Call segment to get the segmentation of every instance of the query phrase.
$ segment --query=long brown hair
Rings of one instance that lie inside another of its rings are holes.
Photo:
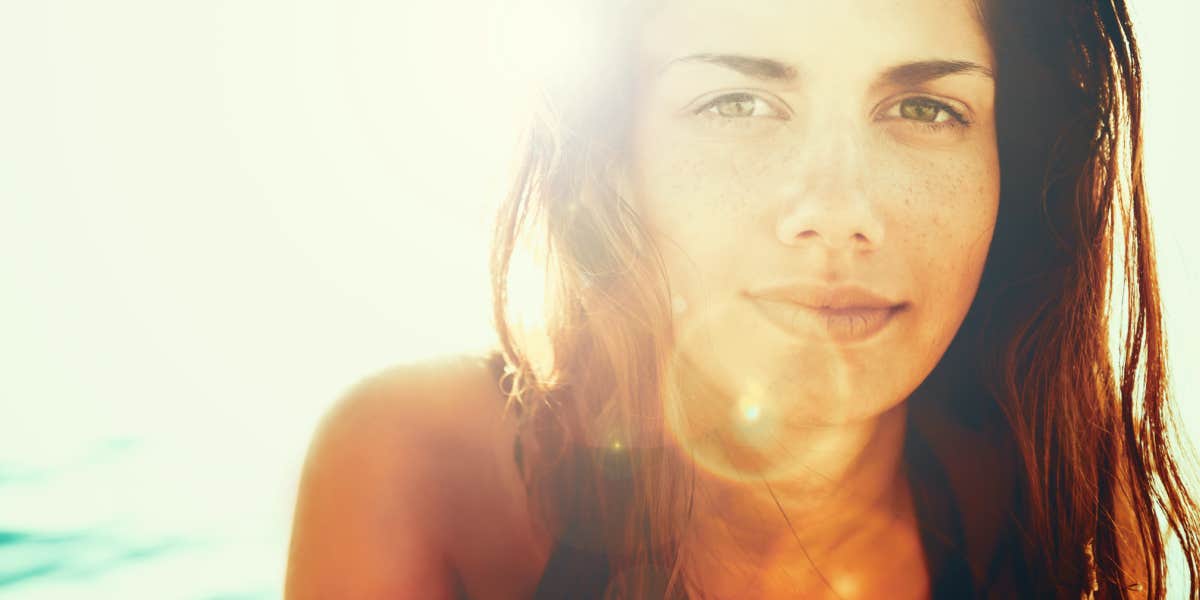
[[[1017,478],[1011,526],[1024,558],[1024,590],[1032,596],[1076,598],[1094,589],[1096,598],[1128,598],[1138,585],[1151,598],[1165,598],[1166,554],[1162,518],[1181,545],[1189,572],[1190,598],[1200,600],[1200,511],[1177,464],[1179,432],[1170,409],[1166,349],[1148,208],[1142,174],[1141,71],[1130,19],[1123,0],[989,0],[979,5],[996,57],[996,122],[1001,170],[1000,212],[979,292],[960,330],[929,379],[949,381],[956,401],[926,402],[911,408],[994,420],[1010,439]],[[543,90],[544,103],[527,129],[514,185],[498,213],[492,252],[495,322],[508,366],[507,392],[520,419],[529,495],[550,532],[562,540],[601,551],[616,564],[641,566],[614,586],[616,597],[644,597],[652,587],[677,597],[683,590],[679,534],[687,525],[691,463],[670,449],[659,407],[671,348],[669,286],[657,249],[608,171],[619,161],[628,124],[637,11],[612,1],[591,17],[604,32],[606,60],[578,80],[557,80]],[[512,324],[508,295],[514,253],[528,239],[540,244],[551,295],[544,330],[550,353],[539,362],[528,340]],[[1112,321],[1121,326],[1116,349],[1109,341]],[[1115,294],[1123,311],[1110,316]],[[608,451],[622,443],[638,452]]]

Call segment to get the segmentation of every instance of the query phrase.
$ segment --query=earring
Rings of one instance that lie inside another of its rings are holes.
[[[1084,545],[1083,552],[1085,558],[1087,571],[1087,580],[1081,598],[1084,600],[1093,600],[1095,596],[1095,592],[1099,589],[1096,569],[1094,557],[1093,540],[1089,539],[1087,543]]]
[[[1081,600],[1094,600],[1095,594],[1099,589],[1097,572],[1095,564],[1093,540],[1089,540],[1085,545],[1083,549],[1087,570],[1087,580],[1081,596]],[[1138,592],[1144,591],[1145,586],[1139,582],[1134,582],[1125,584],[1125,589],[1129,591]]]

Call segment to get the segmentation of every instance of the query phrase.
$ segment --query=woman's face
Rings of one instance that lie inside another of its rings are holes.
[[[979,284],[998,210],[999,178],[993,107],[992,51],[971,0],[844,0],[836,3],[807,0],[664,0],[646,21],[626,183],[634,204],[662,249],[676,305],[677,363],[720,394],[697,414],[750,421],[766,419],[802,425],[843,423],[876,416],[903,401],[935,367],[963,320]]]

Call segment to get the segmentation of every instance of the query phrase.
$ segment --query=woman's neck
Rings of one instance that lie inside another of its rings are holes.
[[[774,445],[757,450],[767,464],[786,459],[787,467],[730,477],[728,470],[719,475],[704,471],[700,464],[686,554],[692,574],[704,573],[704,589],[720,597],[720,590],[748,592],[747,586],[756,580],[761,589],[751,595],[771,596],[771,591],[794,594],[797,588],[820,598],[819,589],[836,589],[831,598],[858,596],[877,586],[869,583],[904,562],[909,571],[920,571],[921,586],[925,580],[923,558],[903,458],[906,418],[905,404],[869,420],[791,430]]]

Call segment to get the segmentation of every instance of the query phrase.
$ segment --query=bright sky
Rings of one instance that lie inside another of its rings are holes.
[[[166,581],[194,581],[183,598],[209,591],[194,562],[245,577],[251,590],[279,585],[295,475],[311,428],[323,408],[356,379],[388,364],[485,345],[491,340],[486,261],[490,207],[504,187],[516,99],[489,57],[489,20],[481,2],[412,3],[389,0],[213,0],[204,2],[40,0],[0,5],[0,282],[0,365],[0,472],[12,479],[0,499],[0,527],[50,531],[114,526],[133,538],[157,539],[176,529],[243,532],[236,546],[168,561],[151,574],[127,570],[90,584],[132,598]],[[1189,0],[1143,0],[1134,12],[1143,45],[1147,88],[1147,173],[1156,222],[1177,396],[1195,437],[1200,438],[1200,318],[1192,310],[1200,293],[1200,212],[1191,181],[1200,129],[1197,123],[1194,37],[1184,27],[1200,21],[1199,5]],[[49,598],[65,588],[49,586],[22,591],[22,598]]]

